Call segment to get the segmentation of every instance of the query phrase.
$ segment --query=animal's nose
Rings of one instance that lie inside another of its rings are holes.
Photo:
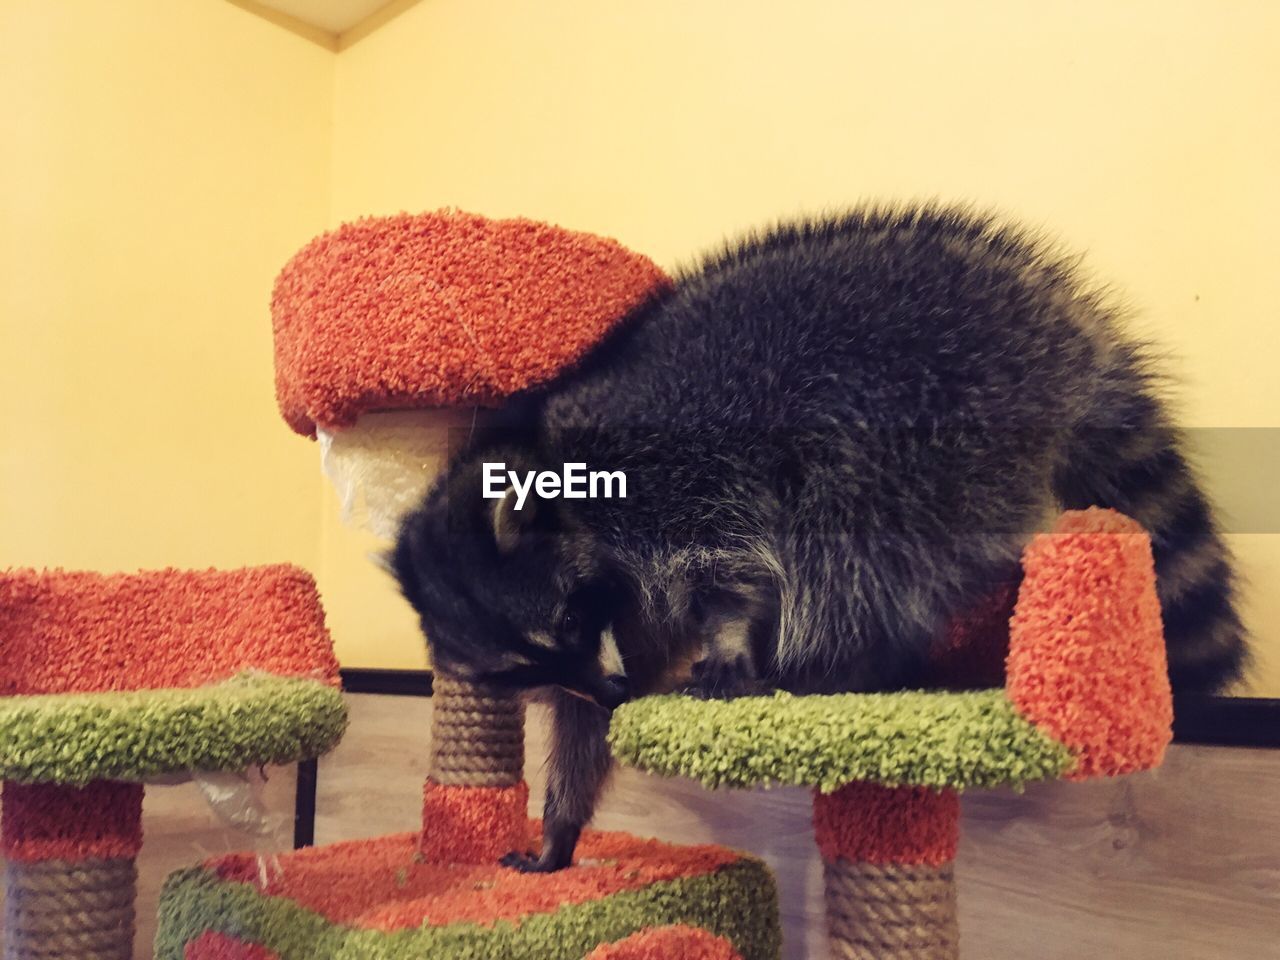
[[[630,686],[626,676],[619,674],[606,676],[601,680],[601,705],[608,709],[613,709],[628,700],[630,693]]]

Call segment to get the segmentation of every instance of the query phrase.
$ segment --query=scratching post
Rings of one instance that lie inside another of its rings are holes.
[[[431,759],[431,779],[439,785],[475,787],[509,787],[522,780],[524,751],[523,706],[518,699],[493,687],[437,675],[433,684],[433,733]]]
[[[959,944],[953,864],[958,836],[959,806],[956,791],[853,783],[830,794],[814,793],[815,836],[823,859],[828,929],[833,956],[847,960],[956,960]]]
[[[52,860],[32,863],[12,862],[7,869],[5,923],[6,935],[5,960],[27,960],[61,958],[75,960],[131,960],[137,873],[133,858],[93,859],[82,861]]]
[[[524,708],[519,699],[502,690],[437,673],[433,685],[433,726],[429,776],[425,787],[421,852],[428,862],[482,864],[491,862],[527,844],[528,787],[523,778],[524,742]]]
[[[823,865],[829,939],[833,956],[850,960],[954,960],[958,955],[958,931],[952,866],[934,867],[900,864],[878,865],[840,861]]]
[[[141,845],[142,785],[98,781],[82,788],[48,784],[27,785],[5,782],[3,789],[3,850],[6,861],[5,960],[130,960],[132,954],[136,884],[135,857]]]

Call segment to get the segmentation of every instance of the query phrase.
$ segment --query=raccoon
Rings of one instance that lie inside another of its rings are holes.
[[[476,436],[401,529],[392,562],[405,596],[419,613],[437,668],[519,689],[550,688],[554,726],[543,848],[538,855],[515,852],[503,862],[526,871],[566,867],[606,777],[608,711],[625,699],[678,685],[703,697],[727,697],[779,688],[801,693],[894,690],[919,684],[932,643],[952,616],[1017,575],[1020,550],[1047,519],[1063,508],[1112,507],[1138,520],[1151,533],[1173,685],[1176,691],[1212,691],[1238,677],[1246,656],[1231,558],[1186,458],[1142,345],[1120,333],[1120,311],[1079,277],[1075,263],[1032,234],[966,208],[928,206],[863,208],[837,217],[788,223],[729,244],[635,310],[579,366],[513,405],[497,431]],[[573,461],[626,474],[625,499],[501,499],[482,496],[484,462],[521,470],[553,469]]]

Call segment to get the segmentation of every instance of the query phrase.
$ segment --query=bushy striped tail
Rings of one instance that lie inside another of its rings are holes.
[[[1056,492],[1067,510],[1097,506],[1113,508],[1137,520],[1151,535],[1166,640],[1171,683],[1176,693],[1218,691],[1240,677],[1247,662],[1246,635],[1236,609],[1236,579],[1233,560],[1214,518],[1213,511],[1184,455],[1179,433],[1164,421],[1156,400],[1141,392],[1128,398],[1124,428],[1082,430],[1055,479]]]

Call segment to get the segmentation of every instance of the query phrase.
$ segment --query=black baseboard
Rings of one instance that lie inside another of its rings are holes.
[[[344,668],[340,671],[344,691],[349,693],[409,696],[432,696],[432,673],[428,670]]]
[[[1174,743],[1243,747],[1280,748],[1280,699],[1268,698],[1226,697],[1188,694],[1174,697]]]
[[[1174,743],[1270,748],[1280,748],[1280,699],[1186,695],[1174,697]],[[344,689],[351,693],[415,696],[431,696],[431,672],[427,670],[398,670],[348,668],[341,670]]]

